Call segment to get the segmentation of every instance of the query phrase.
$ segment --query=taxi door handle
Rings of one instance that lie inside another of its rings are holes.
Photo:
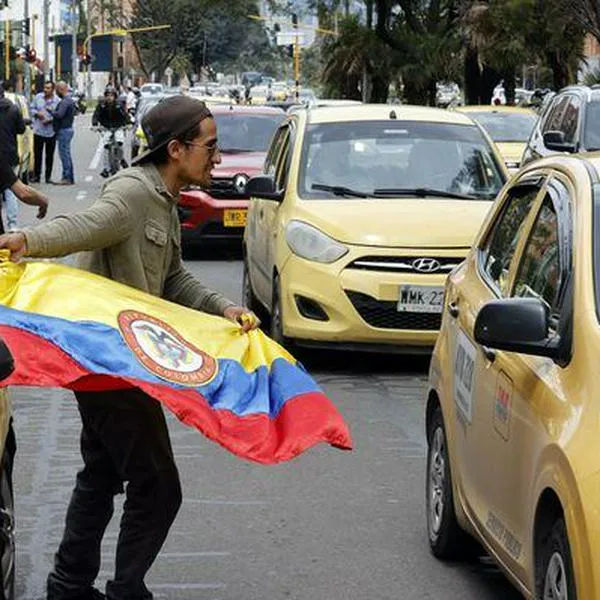
[[[495,361],[497,354],[496,350],[493,349],[486,346],[482,346],[482,350],[485,357],[491,364]]]
[[[447,307],[448,309],[449,314],[454,318],[458,317],[460,312],[459,310],[458,303],[455,301],[451,302],[449,302]]]

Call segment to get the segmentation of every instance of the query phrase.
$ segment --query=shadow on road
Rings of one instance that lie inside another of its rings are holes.
[[[242,260],[243,257],[241,244],[221,243],[201,243],[203,244],[187,245],[183,246],[183,259],[193,261],[219,261]]]

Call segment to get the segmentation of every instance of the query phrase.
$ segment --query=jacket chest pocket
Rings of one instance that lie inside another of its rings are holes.
[[[150,291],[153,293],[160,293],[163,285],[166,274],[166,267],[170,261],[171,245],[168,243],[169,237],[167,230],[158,223],[151,221],[147,221],[144,227],[144,250],[142,258],[146,273],[146,277],[150,285]]]

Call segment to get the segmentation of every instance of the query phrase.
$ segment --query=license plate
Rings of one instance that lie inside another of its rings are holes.
[[[429,286],[401,285],[399,291],[399,297],[397,305],[397,311],[402,312],[435,313],[442,313],[444,289],[442,286]]]
[[[247,210],[243,209],[233,210],[235,209],[225,209],[223,216],[223,225],[226,227],[245,227],[247,222]]]

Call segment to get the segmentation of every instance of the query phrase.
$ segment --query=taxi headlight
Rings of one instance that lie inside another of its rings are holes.
[[[330,237],[315,227],[304,222],[296,220],[292,220],[288,224],[285,231],[286,240],[293,253],[305,259],[323,263],[331,263],[337,260],[343,256],[348,252],[348,248]]]

